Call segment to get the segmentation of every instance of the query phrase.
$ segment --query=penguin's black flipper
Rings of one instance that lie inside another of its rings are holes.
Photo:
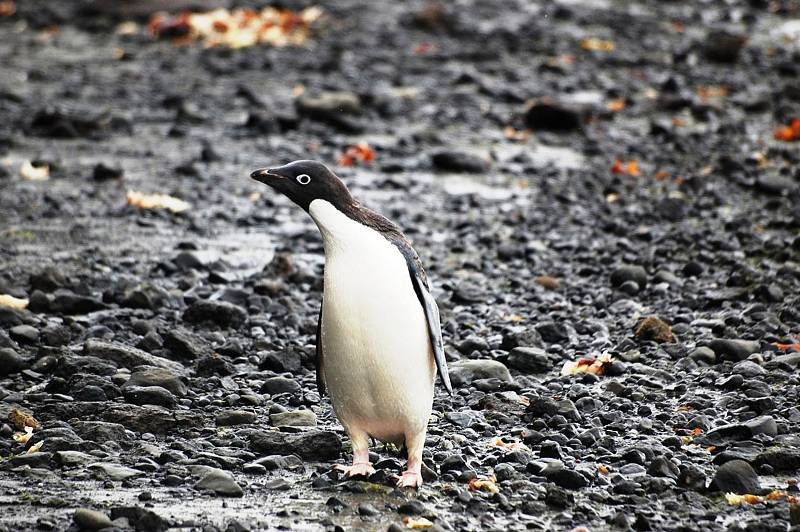
[[[444,350],[438,306],[430,292],[426,274],[417,255],[410,246],[397,245],[404,255],[415,292],[424,310],[435,361],[441,380],[449,394],[453,394],[452,386],[450,380]]]
[[[322,371],[323,365],[323,350],[321,337],[322,317],[322,303],[321,301],[316,332],[316,358],[315,362],[316,366],[316,382],[319,394],[322,396],[326,394],[326,389]]]

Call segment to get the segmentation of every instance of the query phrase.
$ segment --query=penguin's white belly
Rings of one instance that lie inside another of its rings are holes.
[[[363,432],[381,441],[402,442],[406,434],[416,434],[425,430],[431,410],[435,376],[435,369],[424,311],[415,293],[404,257],[396,247],[378,233],[348,218],[326,202],[315,199],[309,210],[321,230],[325,243],[326,258],[321,337],[323,356],[322,368],[324,380],[338,418],[349,432]]]

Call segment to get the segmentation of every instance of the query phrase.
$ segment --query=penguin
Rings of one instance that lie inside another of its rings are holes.
[[[429,281],[418,255],[398,226],[383,216],[368,209],[355,200],[342,180],[323,164],[312,160],[298,160],[280,167],[253,171],[251,177],[284,195],[308,213],[316,224],[322,237],[325,257],[323,292],[316,337],[316,381],[321,395],[328,392],[335,414],[351,439],[353,454],[352,466],[335,466],[347,476],[368,476],[375,472],[369,458],[369,438],[406,447],[408,460],[406,469],[396,482],[399,487],[415,489],[422,485],[421,466],[428,421],[431,414],[437,370],[448,393],[452,392],[444,351],[438,307],[431,293]]]

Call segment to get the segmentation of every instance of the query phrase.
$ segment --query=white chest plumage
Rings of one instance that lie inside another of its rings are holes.
[[[319,228],[323,238],[325,251],[325,275],[321,335],[323,350],[322,374],[337,415],[353,438],[362,433],[384,441],[401,442],[408,435],[423,431],[430,415],[434,388],[435,370],[424,312],[415,294],[404,257],[396,247],[378,232],[351,219],[325,200],[313,200],[308,211]]]

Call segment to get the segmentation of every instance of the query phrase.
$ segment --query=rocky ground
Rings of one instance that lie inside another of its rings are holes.
[[[708,2],[587,0],[464,2],[326,2],[305,46],[276,48],[264,45],[232,50],[154,38],[130,2],[25,2],[0,2],[0,294],[15,297],[0,307],[0,506],[0,529],[267,530],[388,529],[415,525],[450,530],[588,529],[593,530],[786,530],[800,525],[797,478],[800,467],[800,236],[800,143],[780,128],[800,116],[800,4],[793,0]],[[438,390],[425,453],[426,483],[417,494],[395,491],[392,478],[405,462],[393,449],[374,447],[378,471],[371,479],[343,481],[331,468],[350,459],[347,437],[316,389],[312,356],[321,285],[322,249],[316,229],[304,213],[248,178],[250,170],[299,158],[317,158],[333,166],[363,202],[396,220],[413,240],[428,269],[440,305],[455,396]],[[130,191],[170,194],[192,204],[183,213],[137,208],[125,202]],[[358,143],[368,143],[376,159],[342,167],[339,156]],[[563,366],[583,358],[600,372],[561,376]],[[731,504],[725,493],[767,495],[773,500]],[[25,445],[12,439],[28,423],[40,422]],[[160,2],[137,3],[141,12]]]

